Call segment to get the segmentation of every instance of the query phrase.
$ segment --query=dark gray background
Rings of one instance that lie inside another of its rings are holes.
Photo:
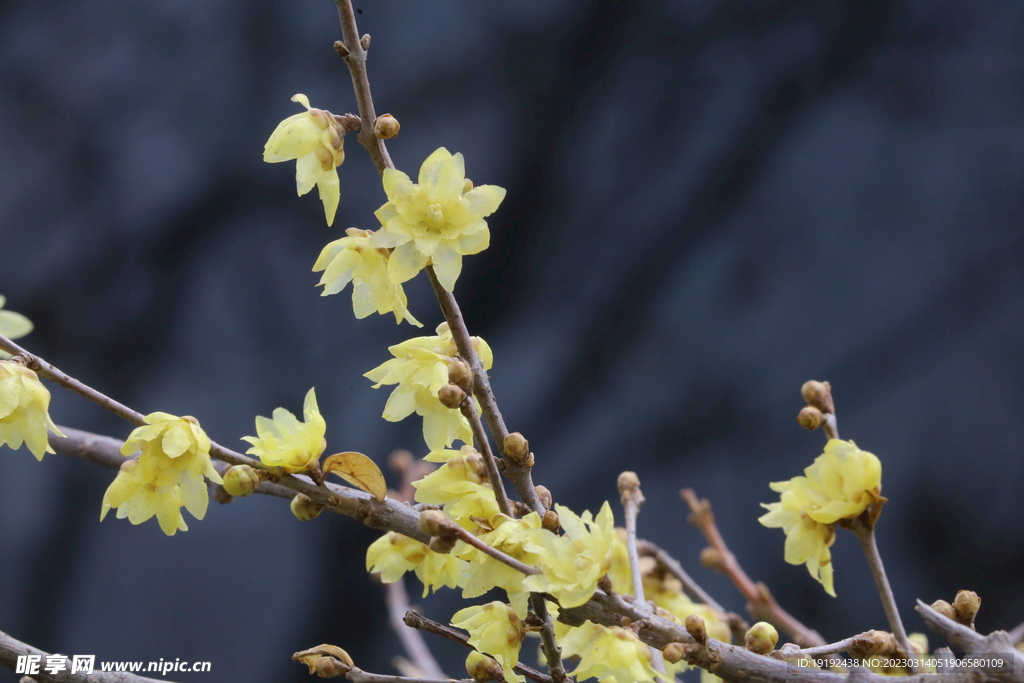
[[[393,112],[403,129],[389,147],[398,166],[411,174],[438,145],[465,154],[471,179],[508,188],[507,199],[491,220],[492,247],[467,261],[456,291],[473,329],[495,349],[494,385],[510,427],[528,435],[537,455],[536,478],[576,510],[615,500],[614,477],[626,467],[639,472],[647,498],[641,533],[671,550],[732,610],[744,606],[727,582],[696,565],[701,537],[687,525],[677,490],[685,485],[712,499],[723,532],[752,577],[767,581],[782,604],[832,640],[886,624],[860,551],[846,531],[834,546],[838,600],[782,559],[783,534],[756,524],[771,481],[795,476],[821,451],[823,438],[796,427],[800,383],[812,377],[834,383],[841,434],[882,457],[887,497],[878,540],[909,630],[922,629],[912,599],[951,599],[960,587],[982,594],[981,629],[1008,628],[1024,620],[1023,427],[1024,10],[1017,0],[761,0],[630,2],[360,2],[360,29],[373,35],[369,69],[379,112]],[[350,138],[337,222],[327,229],[316,196],[294,197],[293,164],[264,165],[261,147],[278,121],[299,110],[289,99],[297,91],[338,114],[355,109],[348,73],[330,45],[341,35],[330,0],[54,0],[7,0],[0,8],[0,289],[38,328],[24,343],[68,372],[140,410],[196,415],[213,438],[232,447],[277,405],[299,411],[305,390],[316,385],[332,449],[365,451],[380,462],[397,446],[423,452],[418,418],[390,425],[379,418],[386,396],[360,375],[388,357],[386,346],[418,333],[383,317],[354,321],[348,294],[321,299],[310,269],[321,247],[351,225],[372,229],[384,195],[366,154]],[[397,648],[384,622],[382,594],[361,572],[365,547],[376,535],[345,518],[294,521],[281,500],[249,499],[218,507],[171,539],[155,523],[97,522],[101,498],[113,474],[81,462],[5,449],[0,454],[0,629],[49,651],[94,654],[101,660],[211,659],[213,672],[178,680],[306,681],[290,653],[324,641],[343,645],[367,669],[385,672]],[[130,427],[55,387],[52,413],[57,422],[125,438]],[[412,311],[431,328],[441,320],[422,277],[408,285]],[[450,593],[427,608],[444,621],[460,603]],[[458,649],[437,643],[458,676]]]

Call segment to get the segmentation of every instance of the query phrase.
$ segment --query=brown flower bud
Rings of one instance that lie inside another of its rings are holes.
[[[322,656],[316,662],[316,673],[319,678],[330,678],[343,676],[349,672],[353,667],[333,657],[327,656]]]
[[[955,610],[951,604],[943,600],[937,600],[932,603],[931,607],[940,614],[954,621],[957,619]]]
[[[545,511],[542,521],[542,527],[554,533],[557,533],[560,524],[558,514],[552,510]]]
[[[371,42],[371,38],[370,34],[364,34],[360,40],[360,44],[364,51],[368,50],[370,46]]]
[[[529,452],[529,443],[521,433],[517,432],[512,432],[505,437],[503,443],[503,450],[506,455],[518,464],[525,465]]]
[[[413,454],[409,451],[404,449],[397,449],[388,455],[387,463],[390,469],[397,473],[404,473],[415,461]]]
[[[462,193],[465,194],[471,191],[474,187],[473,183],[469,178],[465,178]]]
[[[640,484],[639,479],[635,472],[629,471],[624,471],[619,476],[617,482],[618,489],[621,495],[625,495],[639,489]]]
[[[223,486],[225,491],[232,496],[237,497],[244,497],[253,493],[261,480],[255,469],[248,465],[238,465],[230,467],[224,474],[223,479]]]
[[[806,429],[812,431],[816,429],[821,425],[823,418],[821,411],[817,408],[811,405],[806,405],[798,414],[797,420],[800,425]]]
[[[324,644],[304,651],[294,653],[292,659],[307,665],[310,675],[316,673],[323,678],[342,676],[354,667],[353,661],[346,651],[334,645]]]
[[[383,140],[393,138],[398,135],[400,128],[399,122],[390,114],[384,114],[376,118],[374,125],[374,133],[377,138]]]
[[[896,653],[898,649],[892,634],[884,631],[872,630],[860,634],[854,637],[848,653],[854,657],[860,658],[883,653]]]
[[[503,679],[503,673],[500,664],[492,658],[480,652],[474,651],[468,655],[465,664],[467,672],[473,679],[479,683],[483,683],[487,681],[499,681]]]
[[[553,502],[551,493],[548,488],[542,485],[537,485],[535,488],[539,501],[546,511],[547,510],[551,509]]]
[[[956,619],[959,623],[973,628],[975,617],[980,609],[981,599],[974,591],[962,590],[957,593],[952,606],[956,614]]]
[[[817,408],[824,413],[834,413],[834,405],[831,393],[831,388],[829,382],[822,382],[813,380],[809,380],[802,385],[801,393],[806,403]]]
[[[720,553],[713,547],[710,546],[703,549],[700,553],[699,558],[700,562],[704,567],[715,570],[720,572],[724,572],[724,565]]]
[[[466,398],[466,393],[458,386],[454,384],[448,384],[441,387],[438,392],[438,398],[445,407],[453,409],[457,409],[463,402]]]
[[[458,386],[463,389],[466,393],[471,393],[474,377],[469,365],[461,359],[456,358],[448,362],[449,367],[448,370],[449,382]]]
[[[432,537],[428,546],[433,552],[441,554],[449,554],[458,541],[457,535],[453,534],[442,534],[444,535]]]
[[[434,537],[440,536],[451,528],[452,523],[444,513],[438,510],[426,510],[420,513],[418,524],[420,530],[424,533]]]
[[[685,650],[683,644],[675,642],[667,644],[662,650],[662,654],[665,660],[666,661],[672,664],[676,664],[684,658]]]
[[[773,650],[779,638],[778,633],[774,626],[766,622],[757,622],[747,631],[744,644],[747,649],[758,654],[766,655]]]
[[[290,508],[294,516],[301,521],[309,521],[316,518],[321,512],[324,506],[314,502],[304,494],[301,493],[291,499]]]
[[[707,634],[705,622],[698,614],[689,614],[685,620],[685,626],[687,631],[695,641],[702,645],[707,645]]]

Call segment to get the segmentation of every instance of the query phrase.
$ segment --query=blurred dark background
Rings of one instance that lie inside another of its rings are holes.
[[[1009,628],[1024,620],[1024,456],[1024,323],[1024,7],[1014,0],[683,0],[652,2],[358,2],[360,29],[373,35],[369,67],[378,111],[396,115],[403,133],[388,145],[398,167],[412,174],[436,146],[465,153],[470,178],[509,189],[502,207],[491,219],[492,247],[467,262],[456,290],[472,329],[495,349],[492,380],[509,426],[527,435],[537,455],[536,478],[577,511],[616,499],[615,476],[636,469],[647,497],[640,533],[670,550],[729,608],[742,612],[743,601],[725,580],[696,565],[703,541],[689,525],[677,489],[686,486],[711,499],[722,531],[751,576],[767,582],[781,603],[832,641],[886,623],[857,543],[843,531],[834,547],[838,600],[826,596],[804,569],[783,563],[783,533],[759,526],[760,503],[777,499],[766,484],[798,474],[821,452],[823,437],[796,426],[800,383],[813,377],[833,382],[841,434],[882,457],[887,497],[878,539],[909,631],[923,630],[912,600],[952,599],[957,589],[974,588],[983,598],[979,629]],[[307,388],[316,386],[332,450],[362,450],[382,463],[395,447],[424,453],[418,417],[394,425],[379,419],[387,395],[360,375],[389,357],[385,347],[421,332],[387,317],[354,320],[348,293],[320,299],[311,267],[322,246],[352,225],[371,229],[384,192],[364,151],[350,137],[337,222],[328,229],[316,196],[294,197],[294,164],[265,165],[261,148],[278,121],[300,110],[288,99],[298,91],[335,114],[356,110],[346,67],[331,47],[341,32],[330,0],[54,0],[6,0],[0,13],[0,293],[38,326],[22,343],[73,375],[140,410],[196,415],[213,438],[232,447],[277,405],[299,412]],[[279,499],[246,499],[218,507],[174,537],[97,514],[112,473],[80,461],[0,451],[0,629],[49,651],[115,660],[211,660],[213,672],[177,680],[308,681],[290,653],[325,641],[341,645],[366,669],[385,673],[398,645],[385,623],[382,594],[361,570],[373,531],[331,515],[300,524]],[[54,387],[53,416],[59,423],[124,438],[131,428],[78,397]],[[407,285],[411,309],[430,331],[441,319],[423,277]],[[423,604],[443,622],[462,602],[451,592]],[[435,641],[451,675],[460,675],[463,652]]]

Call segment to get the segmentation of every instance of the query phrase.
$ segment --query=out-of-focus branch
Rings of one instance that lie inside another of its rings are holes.
[[[402,642],[405,651],[412,665],[426,678],[447,678],[434,658],[419,631],[410,627],[404,623],[403,618],[406,612],[411,611],[407,592],[404,583],[404,578],[400,578],[398,581],[384,585],[390,626]]]
[[[707,541],[716,554],[720,570],[726,574],[748,602],[748,610],[753,618],[768,621],[785,631],[802,647],[822,646],[827,644],[823,637],[815,631],[805,626],[777,604],[764,584],[753,582],[743,570],[729,549],[716,526],[710,503],[705,499],[698,499],[693,490],[684,488],[679,494],[691,509],[690,522],[703,533]]]
[[[46,658],[49,654],[16,639],[5,633],[0,632],[0,666],[16,670],[18,656],[41,656],[40,673],[31,674],[32,679],[40,683],[162,683],[169,683],[165,678],[159,681],[125,672],[109,672],[95,671],[91,674],[77,673],[72,674],[68,671],[63,671],[52,674],[46,673],[45,668]]]

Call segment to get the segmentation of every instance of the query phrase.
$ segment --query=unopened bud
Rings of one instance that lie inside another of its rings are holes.
[[[438,398],[445,407],[453,409],[457,409],[466,399],[466,393],[458,386],[454,384],[448,384],[441,387],[438,392]]]
[[[449,554],[458,541],[457,535],[453,534],[443,534],[443,535],[432,537],[428,546],[433,552],[441,554]]]
[[[426,510],[420,513],[418,524],[420,530],[427,535],[434,537],[441,536],[443,533],[451,528],[452,523],[444,513],[438,510]]]
[[[545,511],[542,521],[542,527],[556,534],[560,525],[558,514],[552,510]]]
[[[720,572],[724,571],[724,564],[721,556],[717,549],[710,546],[703,549],[700,553],[699,558],[700,562],[704,567],[715,570]]]
[[[957,593],[952,606],[956,614],[956,620],[962,624],[973,628],[975,617],[980,609],[981,599],[974,591],[962,590]]]
[[[822,412],[817,407],[810,405],[806,405],[798,414],[797,420],[800,425],[806,429],[812,431],[816,429],[821,425],[823,418]]]
[[[937,600],[932,603],[931,607],[940,614],[954,621],[957,619],[956,612],[951,604],[943,600]]]
[[[771,624],[762,621],[754,624],[747,632],[745,638],[745,648],[758,654],[766,655],[773,650],[779,638],[777,630]]]
[[[399,122],[390,114],[384,114],[376,118],[374,125],[374,133],[376,138],[384,140],[392,138],[398,135],[400,128]]]
[[[371,41],[371,37],[370,34],[364,34],[360,40],[360,44],[364,51],[369,49]]]
[[[319,658],[316,663],[316,673],[319,678],[327,678],[340,677],[345,675],[351,670],[351,666],[333,657],[325,656]]]
[[[472,391],[473,381],[474,377],[470,366],[463,360],[457,358],[449,361],[448,374],[449,382],[458,386],[468,393]]]
[[[665,660],[666,661],[672,664],[676,664],[684,658],[685,650],[683,644],[674,642],[665,646],[662,650],[662,654]]]
[[[893,653],[897,651],[897,647],[892,634],[884,631],[872,630],[855,636],[849,650],[849,654],[858,658],[862,658],[867,656],[885,653]]]
[[[707,645],[707,635],[706,626],[703,618],[696,614],[689,614],[685,620],[685,626],[687,631],[695,641],[702,645]]]
[[[802,385],[801,394],[806,403],[817,408],[824,413],[834,413],[833,400],[831,394],[831,388],[829,382],[822,382],[813,380],[809,380]]]
[[[484,654],[477,651],[472,651],[468,656],[466,660],[465,665],[467,672],[473,679],[479,683],[483,683],[487,681],[493,681],[502,680],[503,676],[503,672],[500,664],[492,658]]]
[[[639,479],[635,472],[629,471],[624,471],[619,476],[617,482],[618,489],[621,495],[625,496],[627,493],[631,493],[639,489],[640,484]]]
[[[301,493],[291,499],[290,508],[294,516],[301,521],[309,521],[316,518],[321,512],[324,506],[321,504],[313,502],[309,497]]]
[[[549,489],[542,485],[537,485],[535,488],[539,501],[545,510],[549,510],[552,506],[553,500]]]
[[[248,465],[237,465],[229,468],[223,475],[223,486],[225,491],[232,496],[239,497],[244,497],[253,493],[261,480],[255,469]]]
[[[503,452],[517,464],[525,466],[529,453],[529,444],[525,437],[519,432],[512,432],[505,437],[503,443]]]
[[[388,456],[387,462],[390,469],[397,473],[403,473],[414,463],[414,457],[412,453],[407,450],[401,449],[397,449]]]

